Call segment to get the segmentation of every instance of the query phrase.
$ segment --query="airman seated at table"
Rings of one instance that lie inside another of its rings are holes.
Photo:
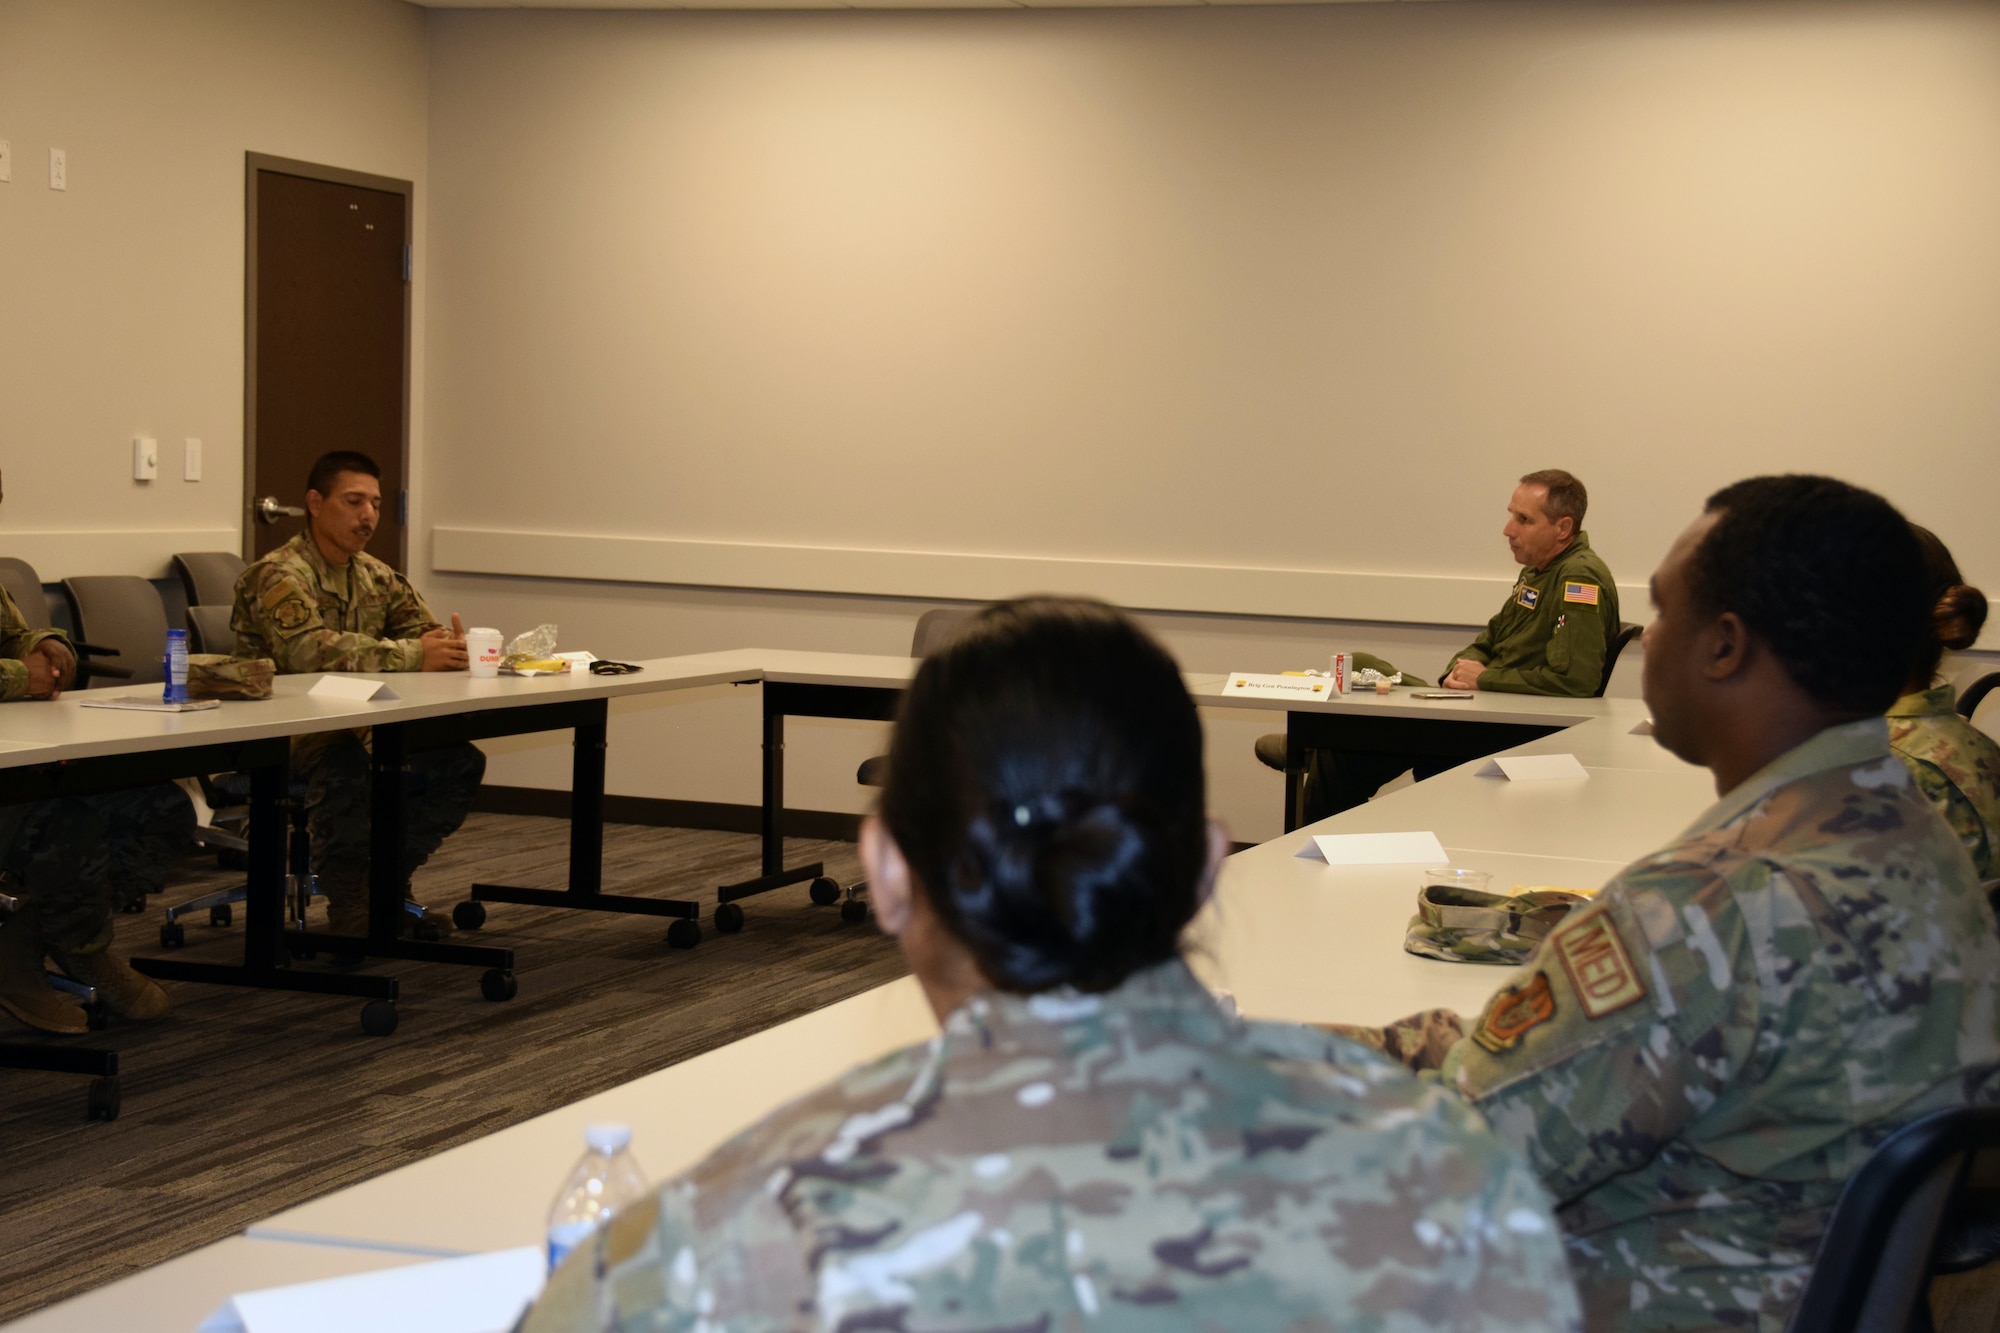
[[[1979,589],[1966,585],[1947,547],[1928,529],[1912,525],[1924,553],[1933,608],[1923,628],[1919,659],[1902,696],[1888,709],[1890,746],[1911,770],[1921,791],[1959,836],[1983,881],[2000,881],[2000,745],[1957,713],[1952,689],[1936,676],[1944,650],[1961,651],[1975,644],[1987,614],[1987,599]]]
[[[175,861],[191,847],[196,818],[189,798],[174,784],[157,784],[125,791],[0,806],[0,887],[19,899],[23,908],[0,925],[0,1006],[30,1027],[72,1035],[88,1029],[83,1009],[47,985],[44,961],[50,957],[70,976],[96,988],[110,1013],[133,1020],[158,1019],[170,1010],[170,1000],[158,984],[134,971],[112,944],[114,907],[123,893],[138,896],[161,889]],[[77,655],[58,630],[33,630],[5,590],[0,588],[0,701],[55,700],[73,683]]]
[[[1503,534],[1520,571],[1504,605],[1472,643],[1451,658],[1440,684],[1449,689],[1590,697],[1601,689],[1610,645],[1621,627],[1614,578],[1581,527],[1589,499],[1584,483],[1564,470],[1550,469],[1524,475],[1510,498]],[[1303,822],[1312,822],[1366,802],[1383,784],[1412,769],[1420,780],[1463,762],[1463,758],[1323,749],[1311,752],[1303,797]],[[1259,740],[1259,756],[1279,769],[1285,764],[1282,734]]]
[[[1882,713],[1910,677],[1934,599],[1910,525],[1878,496],[1823,477],[1758,477],[1717,492],[1656,570],[1642,684],[1661,746],[1712,771],[1720,799],[1673,844],[1619,872],[1589,905],[1570,913],[1470,1026],[1440,1010],[1394,1025],[1384,1037],[1469,1099],[1503,1140],[1524,1151],[1556,1198],[1591,1329],[1785,1329],[1844,1181],[1893,1129],[1935,1108],[1995,1100],[2000,1051],[2000,939],[1969,858],[1893,752]]]
[[[239,657],[273,659],[279,673],[463,671],[469,661],[458,617],[448,627],[441,624],[403,574],[364,550],[377,527],[382,501],[379,466],[359,452],[337,451],[317,459],[307,481],[308,529],[250,565],[237,580],[232,618]],[[366,935],[369,856],[369,730],[309,734],[292,743],[292,766],[306,781],[309,832],[315,869],[328,902],[330,930],[339,935]],[[408,898],[410,876],[463,822],[476,796],[486,763],[481,751],[464,743],[409,755],[405,787],[405,852],[398,871]],[[423,921],[440,934],[451,930],[447,914],[426,912]]]
[[[866,820],[861,847],[880,921],[898,940],[944,1029],[939,1039],[892,1054],[779,1111],[612,1221],[564,1263],[524,1322],[526,1330],[974,1329],[1327,1330],[1364,1328],[1548,1330],[1574,1327],[1577,1311],[1548,1205],[1522,1166],[1453,1098],[1360,1046],[1308,1028],[1237,1020],[1201,988],[1178,953],[1182,931],[1211,889],[1229,838],[1205,813],[1200,726],[1173,660],[1119,614],[1098,603],[1037,599],[989,607],[953,644],[924,661],[901,706],[879,813]]]

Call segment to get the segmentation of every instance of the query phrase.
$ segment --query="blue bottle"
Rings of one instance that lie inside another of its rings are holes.
[[[163,703],[185,703],[190,700],[187,689],[188,671],[187,631],[180,629],[169,629],[163,660],[165,680]]]

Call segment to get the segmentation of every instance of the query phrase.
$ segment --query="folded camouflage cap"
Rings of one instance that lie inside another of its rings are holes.
[[[245,659],[216,654],[190,654],[188,658],[188,694],[192,700],[262,700],[272,698],[275,662],[267,658]]]
[[[1587,895],[1555,889],[1538,889],[1510,895],[1443,885],[1428,885],[1418,892],[1418,911],[1409,924],[1404,945],[1406,952],[1449,962],[1468,962],[1510,966],[1522,965],[1534,955],[1544,937],[1575,907],[1588,901]]]

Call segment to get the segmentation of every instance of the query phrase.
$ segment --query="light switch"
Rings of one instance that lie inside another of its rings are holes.
[[[0,182],[11,182],[11,147],[8,141],[0,139]]]
[[[184,458],[183,479],[188,482],[199,482],[202,477],[202,443],[200,439],[188,436],[184,441]]]
[[[66,190],[67,171],[66,166],[66,151],[61,148],[51,147],[49,158],[49,185],[52,190]]]
[[[156,479],[158,472],[158,451],[157,442],[154,438],[140,436],[133,440],[133,475],[135,480],[146,481]]]

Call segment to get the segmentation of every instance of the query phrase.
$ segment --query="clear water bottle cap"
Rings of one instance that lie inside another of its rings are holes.
[[[620,1123],[597,1123],[587,1126],[585,1133],[586,1144],[591,1151],[606,1155],[614,1155],[626,1149],[631,1141],[631,1130],[628,1125]]]

